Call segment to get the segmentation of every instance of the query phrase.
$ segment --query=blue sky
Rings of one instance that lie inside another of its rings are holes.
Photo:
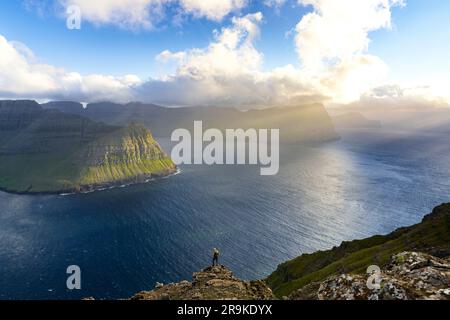
[[[76,70],[82,73],[104,73],[116,75],[131,73],[146,77],[158,72],[157,66],[154,61],[154,57],[164,50],[178,51],[190,48],[201,48],[207,46],[213,37],[212,31],[228,25],[233,15],[229,15],[219,22],[206,19],[194,19],[190,18],[180,26],[174,26],[171,21],[164,21],[154,30],[124,30],[115,26],[97,26],[84,22],[80,31],[67,30],[65,20],[49,12],[43,16],[26,7],[22,0],[0,1],[0,33],[9,39],[22,42],[29,46],[40,59],[70,70]],[[285,34],[297,24],[300,18],[308,9],[295,5],[295,1],[280,8],[276,9],[265,6],[258,1],[253,1],[250,6],[240,11],[240,14],[262,11],[266,19],[261,28],[261,38],[255,45],[265,53],[265,68],[271,68],[289,63],[298,63],[297,57],[292,37],[286,38]]]
[[[199,11],[183,12],[183,22],[175,23],[176,14],[182,10],[172,1],[165,8],[165,13],[152,28],[125,28],[117,23],[97,22],[93,19],[82,19],[82,30],[68,30],[63,14],[56,9],[55,1],[12,0],[0,2],[0,34],[9,42],[21,42],[31,49],[38,62],[46,64],[85,76],[95,74],[117,77],[132,74],[144,81],[164,76],[167,70],[155,57],[165,50],[186,53],[195,48],[206,50],[210,44],[215,42],[214,30],[234,27],[234,19],[258,12],[263,16],[262,21],[251,21],[258,26],[260,35],[252,40],[252,52],[247,52],[245,48],[235,48],[243,61],[247,61],[247,54],[260,55],[261,61],[257,71],[260,78],[263,73],[272,73],[275,68],[291,65],[304,76],[302,66],[307,60],[298,53],[299,46],[315,53],[314,43],[303,45],[300,41],[306,42],[306,37],[298,40],[297,24],[310,12],[321,16],[322,2],[329,6],[326,0],[303,0],[304,4],[318,2],[315,6],[299,5],[298,0],[287,0],[279,7],[265,5],[263,1],[239,0],[242,4],[219,19],[213,19]],[[386,84],[422,85],[435,84],[449,78],[450,72],[450,2],[443,0],[407,0],[404,7],[394,3],[402,0],[359,0],[364,1],[393,2],[387,9],[392,15],[391,28],[377,27],[366,34],[371,46],[362,54],[373,56],[382,61],[389,71],[385,80]],[[296,90],[296,96],[304,96],[309,86],[302,77],[301,89]],[[200,57],[191,55],[181,68],[190,69],[190,62]],[[329,91],[342,89],[334,86],[319,92],[327,96],[334,95]],[[324,54],[324,59],[345,60],[348,56],[332,56]],[[354,58],[360,59],[359,47],[349,49]],[[296,71],[291,70],[288,77],[290,82]],[[348,11],[352,10],[352,0],[348,0]],[[343,16],[342,24],[348,23],[348,16]],[[0,87],[0,93],[9,91]],[[346,98],[355,95],[346,93]],[[56,95],[53,90],[49,97]],[[183,82],[187,74],[182,74]],[[252,100],[246,96],[242,100]],[[322,19],[321,26],[327,21]],[[366,28],[359,24],[355,27]],[[310,79],[317,78],[315,73]]]

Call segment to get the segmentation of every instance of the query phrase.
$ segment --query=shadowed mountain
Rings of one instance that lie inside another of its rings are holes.
[[[124,127],[107,125],[78,115],[64,113],[54,109],[44,110],[36,101],[0,101],[0,188],[7,191],[25,193],[44,193],[89,191],[123,184],[143,182],[157,175],[165,175],[175,171],[175,166],[153,138],[149,130],[143,126],[134,124]]]
[[[86,109],[82,109],[76,104],[71,105],[66,102],[55,102],[43,105],[47,108],[55,108],[72,114],[83,115],[97,121],[101,121],[113,125],[124,125],[138,121],[150,128],[156,137],[169,137],[174,130],[179,128],[192,129],[194,121],[203,121],[204,128],[211,128],[226,129],[241,128],[245,129],[254,128],[280,129],[280,137],[283,142],[318,142],[335,140],[339,138],[335,130],[331,119],[323,106],[319,104],[304,105],[295,107],[280,107],[258,110],[242,111],[230,108],[197,107],[175,108],[168,108],[150,104],[144,104],[135,102],[123,105],[107,102],[89,104]]]

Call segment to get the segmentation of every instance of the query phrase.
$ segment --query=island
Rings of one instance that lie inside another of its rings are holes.
[[[131,123],[124,126],[109,125],[89,119],[83,116],[65,113],[55,109],[45,109],[35,101],[24,100],[0,101],[0,189],[7,192],[26,194],[55,194],[88,192],[125,185],[146,182],[154,178],[167,176],[176,172],[177,168],[153,137],[149,129],[137,123]]]

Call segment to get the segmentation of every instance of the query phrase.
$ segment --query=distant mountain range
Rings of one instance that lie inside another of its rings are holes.
[[[344,114],[333,116],[332,119],[335,126],[339,129],[350,129],[371,128],[381,128],[382,126],[381,121],[368,119],[360,113],[356,112],[350,112]]]
[[[153,177],[174,173],[177,168],[153,138],[149,130],[142,125],[132,124],[123,127],[107,125],[81,116],[61,112],[55,109],[46,110],[34,101],[0,101],[0,188],[7,191],[21,193],[50,193],[83,192],[125,184],[143,182]]]
[[[280,129],[280,139],[284,142],[319,142],[335,140],[339,138],[332,121],[322,104],[301,105],[294,107],[278,107],[258,110],[242,111],[232,108],[198,107],[172,108],[163,107],[151,104],[145,104],[136,102],[125,104],[118,104],[107,102],[88,104],[85,109],[79,102],[60,102],[43,103],[42,107],[46,109],[55,109],[72,114],[87,117],[95,121],[101,121],[111,125],[126,125],[133,122],[139,122],[150,128],[155,137],[169,137],[174,130],[179,128],[192,129],[194,121],[203,121],[204,128],[233,129],[233,128]]]
[[[107,102],[90,104],[84,109],[82,104],[75,102],[52,102],[41,105],[34,101],[25,100],[7,101],[0,101],[0,189],[20,193],[61,193],[84,192],[121,185],[147,181],[153,177],[173,173],[177,168],[154,139],[150,130],[158,137],[170,137],[173,130],[180,128],[192,129],[195,121],[202,120],[204,128],[232,129],[237,128],[258,128],[280,129],[280,139],[284,143],[336,141],[339,137],[328,114],[321,104],[259,110],[243,111],[227,108],[168,108],[150,104],[132,103],[123,105]]]

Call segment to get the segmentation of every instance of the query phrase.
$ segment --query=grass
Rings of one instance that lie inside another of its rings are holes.
[[[162,174],[174,169],[175,166],[172,161],[162,150],[146,128],[135,124],[108,134],[86,144],[77,143],[69,139],[62,148],[58,147],[50,148],[51,152],[5,155],[0,155],[0,188],[6,191],[24,193],[53,193],[79,190],[84,186],[113,184],[152,174]],[[41,141],[39,135],[34,135],[37,144]],[[62,139],[61,135],[55,134],[55,138]],[[109,151],[112,145],[114,152]]]
[[[77,179],[78,173],[78,167],[70,164],[69,158],[70,154],[48,154],[26,155],[16,155],[0,156],[0,187],[5,190],[17,192],[25,192],[29,191],[36,192],[52,192],[73,186]]]
[[[297,258],[282,264],[265,280],[278,297],[286,296],[296,290],[314,282],[322,281],[331,276],[346,273],[360,274],[365,273],[368,266],[374,265],[385,266],[390,260],[391,256],[399,252],[411,250],[428,252],[431,248],[435,249],[450,250],[450,203],[437,208],[419,224],[409,227],[399,229],[388,235],[371,237],[366,239],[349,242],[345,242],[340,246],[327,251],[321,251],[311,254],[305,254]]]
[[[160,159],[144,160],[139,162],[128,164],[124,163],[101,165],[103,166],[90,167],[84,170],[80,183],[82,185],[98,184],[124,180],[142,175],[155,174],[161,173],[172,167],[173,169],[173,161],[168,157],[164,157]]]

